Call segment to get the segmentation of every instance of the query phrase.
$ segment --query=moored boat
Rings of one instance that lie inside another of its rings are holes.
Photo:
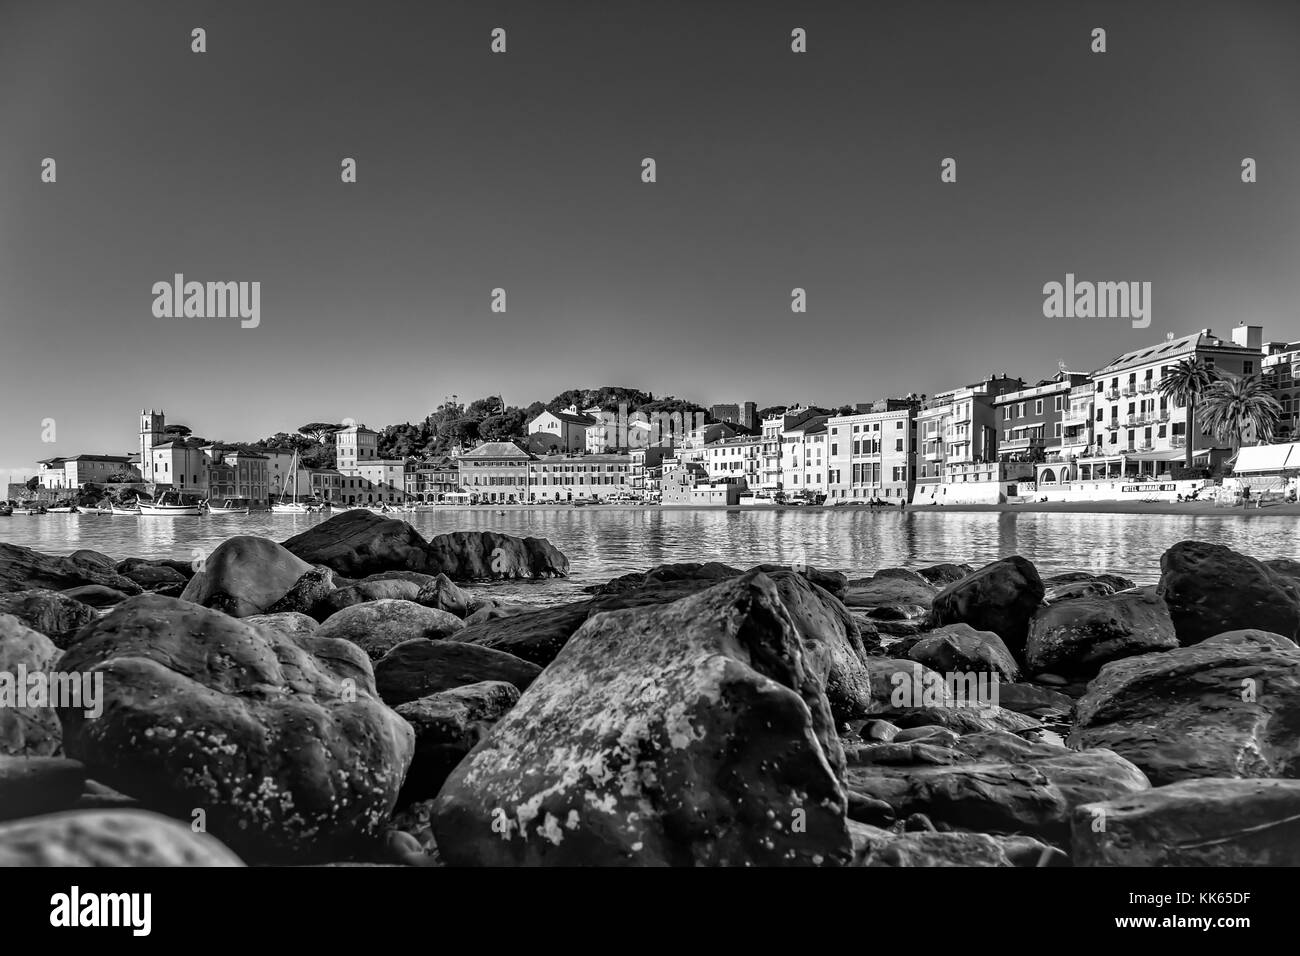
[[[212,504],[209,500],[207,507],[208,512],[213,515],[249,515],[250,509],[248,499],[236,498],[227,498],[219,505]]]
[[[174,491],[163,492],[156,501],[148,503],[139,500],[139,514],[143,517],[199,517],[202,512],[201,503],[192,496],[184,495]]]
[[[111,504],[109,510],[109,514],[117,516],[138,516],[140,513],[137,500],[136,506],[131,507],[123,506],[115,503]]]

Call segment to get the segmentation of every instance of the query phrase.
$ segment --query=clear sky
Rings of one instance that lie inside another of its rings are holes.
[[[39,457],[133,450],[140,407],[160,408],[208,439],[251,440],[313,420],[416,421],[453,392],[467,400],[498,391],[520,406],[572,387],[621,384],[704,402],[839,403],[951,388],[992,371],[1043,379],[1062,361],[1083,372],[1169,333],[1260,323],[1267,339],[1300,339],[1300,2],[1272,2],[662,2],[137,2],[0,0],[0,470],[30,474]],[[1093,281],[1151,281],[1153,325],[1140,331],[1122,319],[1044,319],[1042,286],[1070,272]],[[261,281],[261,326],[243,330],[236,319],[154,318],[152,286],[180,271],[190,280]],[[791,288],[807,289],[808,314],[790,313]],[[342,158],[358,160],[358,183],[340,183]],[[505,27],[508,53],[492,55],[489,32]],[[808,53],[790,52],[792,28],[808,30]],[[191,53],[191,28],[206,28],[208,53]],[[1108,53],[1090,52],[1090,30],[1106,28]],[[1241,183],[1240,161],[1257,159],[1259,182]],[[940,183],[942,158],[956,158],[958,182]],[[641,183],[642,158],[656,159],[658,183]],[[57,159],[57,183],[39,181],[44,157]],[[507,290],[507,313],[489,311],[494,287]],[[57,442],[41,442],[43,420],[55,419]]]

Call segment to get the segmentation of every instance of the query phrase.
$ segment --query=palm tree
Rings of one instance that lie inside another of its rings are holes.
[[[1190,469],[1192,465],[1194,446],[1195,407],[1202,399],[1205,394],[1220,378],[1218,371],[1198,357],[1194,356],[1175,365],[1162,377],[1157,386],[1159,393],[1169,398],[1175,403],[1186,406],[1186,425],[1185,466]]]
[[[1231,444],[1234,452],[1238,449],[1247,431],[1253,432],[1257,444],[1270,443],[1280,416],[1281,406],[1259,377],[1252,375],[1239,378],[1224,378],[1214,384],[1205,395],[1205,424],[1219,440]]]

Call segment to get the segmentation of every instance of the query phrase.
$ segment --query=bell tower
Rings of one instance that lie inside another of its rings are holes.
[[[163,412],[145,411],[141,409],[140,418],[140,452],[141,456],[140,469],[142,477],[145,482],[154,482],[153,471],[152,448],[164,441],[165,416]]]

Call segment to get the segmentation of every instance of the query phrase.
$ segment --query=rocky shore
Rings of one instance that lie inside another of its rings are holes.
[[[425,540],[405,522],[353,510],[283,542],[233,536],[199,563],[110,558],[90,550],[59,557],[0,543],[0,865],[661,865],[1072,866],[1300,865],[1300,562],[1251,558],[1222,547],[1186,540],[1163,554],[1158,585],[1142,588],[1119,576],[1078,572],[1042,578],[1030,560],[1016,555],[988,564],[882,569],[866,580],[811,566],[738,568],[714,562],[662,566],[594,586],[583,600],[546,609],[494,601],[490,581],[566,576],[569,561],[545,540],[463,532]]]

